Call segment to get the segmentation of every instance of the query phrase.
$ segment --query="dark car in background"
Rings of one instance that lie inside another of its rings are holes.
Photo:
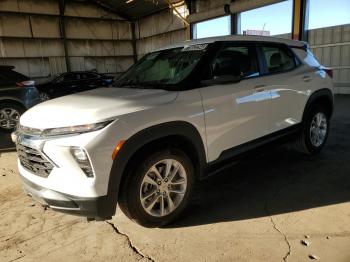
[[[72,72],[56,75],[43,79],[35,81],[35,87],[39,90],[41,99],[44,101],[53,98],[61,97],[62,96],[93,89],[101,87],[107,87],[112,85],[115,77],[102,74],[96,72],[84,71],[79,72]]]
[[[16,126],[22,113],[31,107],[41,102],[38,91],[34,86],[34,81],[29,80],[29,78],[22,74],[15,71],[13,66],[0,66],[0,131],[7,132],[11,132]]]

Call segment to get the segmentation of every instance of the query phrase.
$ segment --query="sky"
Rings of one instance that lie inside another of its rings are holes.
[[[271,35],[290,33],[292,25],[292,10],[293,0],[288,0],[280,3],[256,9],[241,13],[241,32],[248,29],[255,30],[261,30],[263,29],[269,31]],[[310,0],[309,29],[333,26],[343,24],[350,24],[350,0]],[[230,21],[229,17],[222,17],[217,19],[211,20],[197,24],[197,38],[212,36],[227,35],[230,33]]]
[[[197,37],[195,38],[201,38],[214,36],[229,35],[230,33],[230,16],[227,16],[223,17],[199,23],[196,26],[197,33]]]

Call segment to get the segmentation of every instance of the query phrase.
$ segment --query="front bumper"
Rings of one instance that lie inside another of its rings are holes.
[[[62,212],[83,216],[94,219],[109,219],[115,214],[118,194],[118,187],[109,188],[109,178],[113,161],[110,155],[113,150],[115,142],[112,139],[115,132],[113,129],[106,128],[92,132],[68,136],[54,137],[47,139],[21,134],[19,130],[13,134],[13,139],[16,143],[19,155],[18,168],[23,183],[24,189],[32,198],[43,205]],[[77,146],[83,148],[88,154],[94,173],[94,177],[87,177],[74,158],[70,149]],[[45,170],[46,174],[40,171]]]
[[[25,193],[31,197],[35,201],[46,207],[50,208],[57,211],[75,215],[82,216],[99,220],[110,219],[115,213],[116,206],[115,205],[115,200],[110,197],[106,196],[102,196],[94,198],[89,198],[77,197],[64,194],[48,189],[33,183],[20,175]]]

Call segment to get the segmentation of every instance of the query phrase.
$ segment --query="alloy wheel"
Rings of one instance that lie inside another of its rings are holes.
[[[187,184],[187,174],[182,164],[178,161],[174,159],[164,159],[152,166],[145,175],[142,181],[140,191],[140,200],[143,208],[149,215],[157,217],[162,217],[170,214],[179,206],[185,196]]]
[[[327,129],[328,127],[327,122],[327,118],[325,114],[321,112],[318,112],[313,118],[311,123],[310,130],[310,140],[313,146],[318,147],[319,147],[325,142],[327,134]]]
[[[4,108],[0,110],[0,127],[9,130],[14,129],[17,125],[18,121],[19,123],[20,114],[16,109],[10,108]]]

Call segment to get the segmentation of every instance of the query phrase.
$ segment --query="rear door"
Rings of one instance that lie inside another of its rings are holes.
[[[266,135],[268,131],[270,93],[261,86],[260,81],[260,75],[255,44],[245,43],[226,43],[218,52],[209,66],[208,74],[203,75],[202,83],[213,81],[213,83],[199,89],[202,96],[203,106],[205,115],[209,161],[216,160],[225,150],[229,156],[232,148]],[[214,83],[219,79],[230,79],[230,75],[237,75],[238,72],[242,78],[239,82],[235,81],[222,83]]]
[[[300,63],[288,46],[281,44],[269,43],[259,44],[259,51],[263,64],[263,71],[260,83],[266,90],[270,91],[271,95],[270,111],[271,113],[269,127],[271,133],[293,126],[300,123],[302,113],[305,103],[307,88],[305,88],[305,84],[307,81],[311,81],[312,75],[305,71],[300,67]]]

